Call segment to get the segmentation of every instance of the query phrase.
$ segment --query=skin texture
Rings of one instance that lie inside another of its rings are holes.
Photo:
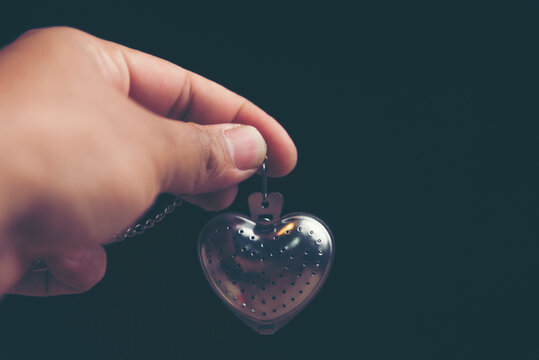
[[[106,254],[101,246],[114,234],[130,225],[149,208],[159,193],[189,194],[188,200],[207,209],[216,210],[226,207],[234,200],[238,183],[254,174],[266,155],[269,159],[268,170],[270,176],[284,176],[295,167],[297,156],[295,146],[285,130],[270,116],[244,98],[209,80],[161,59],[92,36],[72,28],[57,27],[29,31],[0,51],[0,205],[0,295],[7,293],[42,296],[84,292],[100,281],[106,271]],[[50,271],[34,273],[28,271],[31,258],[44,257]]]

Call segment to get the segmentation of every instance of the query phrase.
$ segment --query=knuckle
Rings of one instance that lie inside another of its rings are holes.
[[[38,35],[46,33],[50,31],[48,27],[45,27],[41,28],[35,28],[24,31],[23,33],[18,36],[18,39],[26,38],[32,36]]]
[[[218,177],[223,172],[226,162],[225,151],[223,142],[218,139],[216,132],[210,131],[198,124],[192,124],[193,134],[194,134],[193,139],[195,141],[198,152],[197,166],[193,167],[197,169],[194,179],[193,189],[198,184],[204,182],[205,179]]]
[[[67,36],[72,36],[74,35],[79,36],[84,33],[80,30],[67,26],[52,26],[50,27],[35,28],[26,31],[19,36],[19,38],[23,38],[27,37],[38,36],[44,38],[51,38],[55,39],[60,38]]]
[[[162,155],[166,150],[177,149],[158,160],[157,171],[160,187],[168,192],[194,195],[218,190],[231,185],[231,171],[234,167],[223,132],[223,126],[217,125],[202,125],[195,123],[171,123],[168,133],[165,137],[167,141],[161,141],[157,153]]]
[[[18,40],[26,41],[30,43],[35,52],[40,52],[40,59],[57,59],[62,64],[72,60],[73,56],[73,51],[80,51],[88,48],[89,40],[91,36],[83,31],[73,28],[65,26],[38,28],[29,30],[19,36]]]

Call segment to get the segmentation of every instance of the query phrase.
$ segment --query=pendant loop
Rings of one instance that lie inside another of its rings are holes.
[[[262,200],[261,204],[263,208],[265,208],[269,205],[267,201],[268,196],[267,183],[267,163],[268,159],[267,156],[266,156],[264,161],[261,166],[261,173],[262,193]]]
[[[256,222],[260,222],[264,223],[272,221],[280,218],[283,206],[284,198],[281,193],[273,192],[267,195],[267,198],[264,202],[262,193],[252,193],[248,199],[248,203],[251,215],[251,219]],[[266,203],[266,206],[263,204]]]

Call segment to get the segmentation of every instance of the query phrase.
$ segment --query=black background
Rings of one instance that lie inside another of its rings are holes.
[[[180,4],[113,5],[27,6],[15,9],[2,5],[0,44],[7,44],[23,31],[38,26],[69,25],[164,58],[221,83],[259,105],[283,124],[297,144],[300,158],[296,170],[287,177],[270,181],[270,189],[285,194],[285,212],[304,211],[318,215],[330,225],[338,242],[334,269],[318,297],[293,321],[271,338],[257,335],[235,318],[211,292],[199,268],[195,245],[199,229],[214,215],[187,204],[146,235],[108,248],[109,262],[106,278],[87,294],[48,298],[5,297],[0,305],[0,359],[208,359],[212,358],[291,359],[355,358],[360,359],[539,359],[539,207],[538,58],[536,52],[538,7],[531,2],[525,4],[472,6],[383,5],[358,9],[282,9],[293,27],[285,30],[277,17],[262,23],[265,33],[239,23],[213,8],[197,12]],[[244,182],[232,210],[246,212],[246,195],[258,189],[258,178]],[[243,17],[255,22],[270,10],[263,8]],[[171,198],[166,195],[159,198],[152,212],[164,206]]]

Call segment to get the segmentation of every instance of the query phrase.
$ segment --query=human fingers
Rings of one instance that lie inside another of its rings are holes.
[[[49,296],[82,293],[90,289],[102,279],[106,270],[106,253],[102,247],[98,246],[97,247],[78,249],[69,251],[60,256],[48,256],[44,258],[48,267],[47,271],[34,272],[30,269],[7,293],[22,295],[35,296]]]
[[[213,192],[206,193],[190,196],[188,196],[184,199],[191,203],[200,206],[206,210],[213,211],[218,211],[226,208],[231,205],[237,195],[238,187],[237,185],[233,185],[233,186],[220,190]]]
[[[156,114],[169,118],[202,124],[236,123],[250,125],[258,129],[266,141],[268,149],[268,176],[284,176],[294,168],[297,160],[297,153],[294,143],[281,125],[272,117],[246,99],[214,82],[160,58],[108,41],[103,40],[81,31],[67,27],[52,27],[32,30],[22,35],[15,43],[29,42],[32,47],[36,43],[51,43],[53,48],[45,47],[44,51],[54,51],[58,54],[58,49],[63,49],[62,54],[78,59],[79,67],[93,66],[92,70],[86,68],[85,74],[95,70],[98,75],[122,94]]]
[[[261,134],[252,126],[232,124],[200,125],[163,119],[154,121],[153,131],[155,135],[147,139],[152,143],[148,148],[152,149],[156,171],[161,185],[161,192],[192,195],[213,192],[231,187],[253,175],[265,159],[267,146]]]
[[[284,176],[294,168],[297,160],[297,151],[293,142],[283,127],[272,117],[246,99],[214,82],[162,59],[117,44],[92,37],[97,44],[104,51],[96,52],[106,60],[100,62],[108,79],[119,89],[129,97],[153,112],[165,117],[203,124],[234,123],[250,125],[256,127],[265,139],[268,150],[268,172],[270,176]]]
[[[27,262],[24,261],[17,250],[15,244],[5,241],[0,242],[0,298],[6,291],[6,290],[11,288],[24,273],[27,267]]]

